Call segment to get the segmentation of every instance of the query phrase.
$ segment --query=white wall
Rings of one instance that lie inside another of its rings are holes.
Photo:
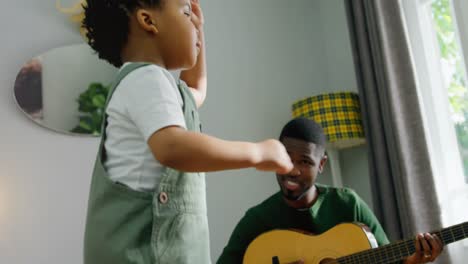
[[[353,76],[347,68],[351,66],[350,55],[341,49],[346,40],[342,35],[344,29],[339,24],[343,14],[342,10],[337,13],[326,3],[330,0],[297,0],[293,1],[275,0],[204,0],[208,54],[209,90],[207,101],[201,112],[205,133],[233,140],[261,140],[278,136],[281,128],[291,117],[290,106],[297,99],[328,90],[332,87],[352,87]],[[29,120],[16,108],[12,98],[12,91],[15,77],[22,64],[36,55],[55,47],[82,42],[78,32],[54,7],[54,1],[36,0],[16,0],[4,5],[0,12],[0,31],[2,35],[0,54],[0,119],[2,126],[0,140],[0,263],[28,264],[33,263],[60,263],[75,264],[82,263],[82,242],[88,187],[98,141],[94,139],[68,136],[55,133],[38,126]],[[213,261],[217,259],[234,226],[246,210],[277,190],[275,176],[270,173],[260,173],[250,169],[208,174],[208,201]],[[324,28],[332,21],[336,30],[324,32]],[[329,175],[326,171],[321,180],[329,183]],[[63,1],[66,6],[74,1]],[[324,25],[322,19],[328,19]]]
[[[0,48],[0,120],[1,124],[0,141],[0,263],[24,264],[31,263],[81,263],[81,257],[83,221],[90,173],[96,150],[97,141],[89,138],[80,138],[62,135],[43,129],[32,122],[17,109],[13,99],[13,86],[16,75],[23,63],[35,56],[52,48],[81,41],[79,35],[69,26],[67,21],[55,11],[54,1],[18,0],[13,2],[1,1],[0,18],[1,43]]]
[[[343,0],[316,0],[318,5],[321,33],[319,33],[323,42],[324,52],[326,57],[323,63],[325,64],[327,77],[326,87],[323,87],[323,92],[328,92],[349,91],[358,92],[358,90],[351,47],[344,2]],[[340,163],[343,181],[344,186],[352,188],[372,207],[372,196],[370,184],[366,146],[360,146],[352,148],[340,150]]]
[[[353,59],[345,9],[344,0],[315,0],[318,4],[320,20],[321,36],[323,43],[326,58],[323,63],[326,65],[327,83],[327,87],[322,88],[327,92],[349,91],[358,92]]]
[[[318,92],[327,86],[326,69],[323,64],[325,58],[323,43],[320,36],[321,28],[318,1],[302,0],[291,1],[273,0],[253,1],[249,0],[233,1],[218,1],[206,2],[209,6],[205,10],[207,18],[207,37],[209,80],[208,100],[201,111],[205,132],[231,140],[260,140],[271,137],[277,138],[283,125],[291,118],[291,104],[296,100]],[[278,190],[274,173],[259,173],[253,170],[243,170],[208,174],[208,201],[212,251],[213,259],[217,259],[228,239],[235,225],[248,209]],[[324,179],[331,178],[323,175]]]

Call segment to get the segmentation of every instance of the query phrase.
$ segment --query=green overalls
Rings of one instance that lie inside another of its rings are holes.
[[[92,178],[88,206],[84,246],[84,264],[125,264],[182,263],[200,264],[211,263],[210,257],[204,173],[187,173],[166,167],[160,182],[153,193],[135,191],[122,184],[112,182],[102,164],[105,159],[104,147],[106,120],[108,116],[104,114],[102,136]],[[195,102],[191,93],[186,85],[181,80],[179,88],[184,103],[183,109],[187,130],[200,132],[200,123]],[[132,63],[124,67],[119,74],[109,93],[106,104],[106,108],[115,89],[122,79],[132,71],[140,67],[148,65],[143,63]]]

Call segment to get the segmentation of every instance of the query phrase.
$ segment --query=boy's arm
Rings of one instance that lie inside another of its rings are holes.
[[[184,81],[189,87],[196,102],[197,108],[200,108],[204,101],[206,97],[207,89],[207,73],[206,66],[205,43],[203,26],[204,20],[203,15],[198,0],[192,0],[192,15],[196,25],[199,25],[197,29],[199,30],[199,40],[201,44],[200,48],[200,52],[198,56],[197,61],[194,67],[188,70],[185,70],[180,73],[180,79]]]
[[[290,159],[284,147],[279,141],[271,139],[258,143],[226,141],[201,133],[188,131],[182,128],[175,126],[169,126],[158,131],[149,137],[148,144],[155,157],[161,164],[181,171],[192,172],[205,172],[234,169],[253,167],[260,170],[273,171],[284,174],[290,171],[293,167]]]

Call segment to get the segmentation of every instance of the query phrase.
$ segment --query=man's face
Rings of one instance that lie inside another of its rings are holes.
[[[306,196],[306,195],[311,189],[315,182],[317,175],[322,172],[326,159],[323,147],[320,147],[312,143],[297,139],[285,137],[281,141],[284,145],[294,165],[294,169],[289,174],[285,175],[277,174],[277,180],[284,197],[289,200],[296,201]]]

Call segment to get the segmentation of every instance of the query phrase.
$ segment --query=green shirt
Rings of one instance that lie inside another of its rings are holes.
[[[316,184],[318,192],[318,198],[311,208],[303,210],[298,210],[288,206],[284,200],[280,192],[275,194],[258,205],[249,209],[234,229],[229,241],[217,263],[221,264],[230,263],[240,264],[248,245],[259,235],[265,232],[276,229],[301,229],[316,234],[320,234],[343,222],[360,222],[368,226],[372,231],[379,245],[379,246],[390,243],[383,229],[367,204],[352,190],[348,188],[336,188],[328,186]]]

